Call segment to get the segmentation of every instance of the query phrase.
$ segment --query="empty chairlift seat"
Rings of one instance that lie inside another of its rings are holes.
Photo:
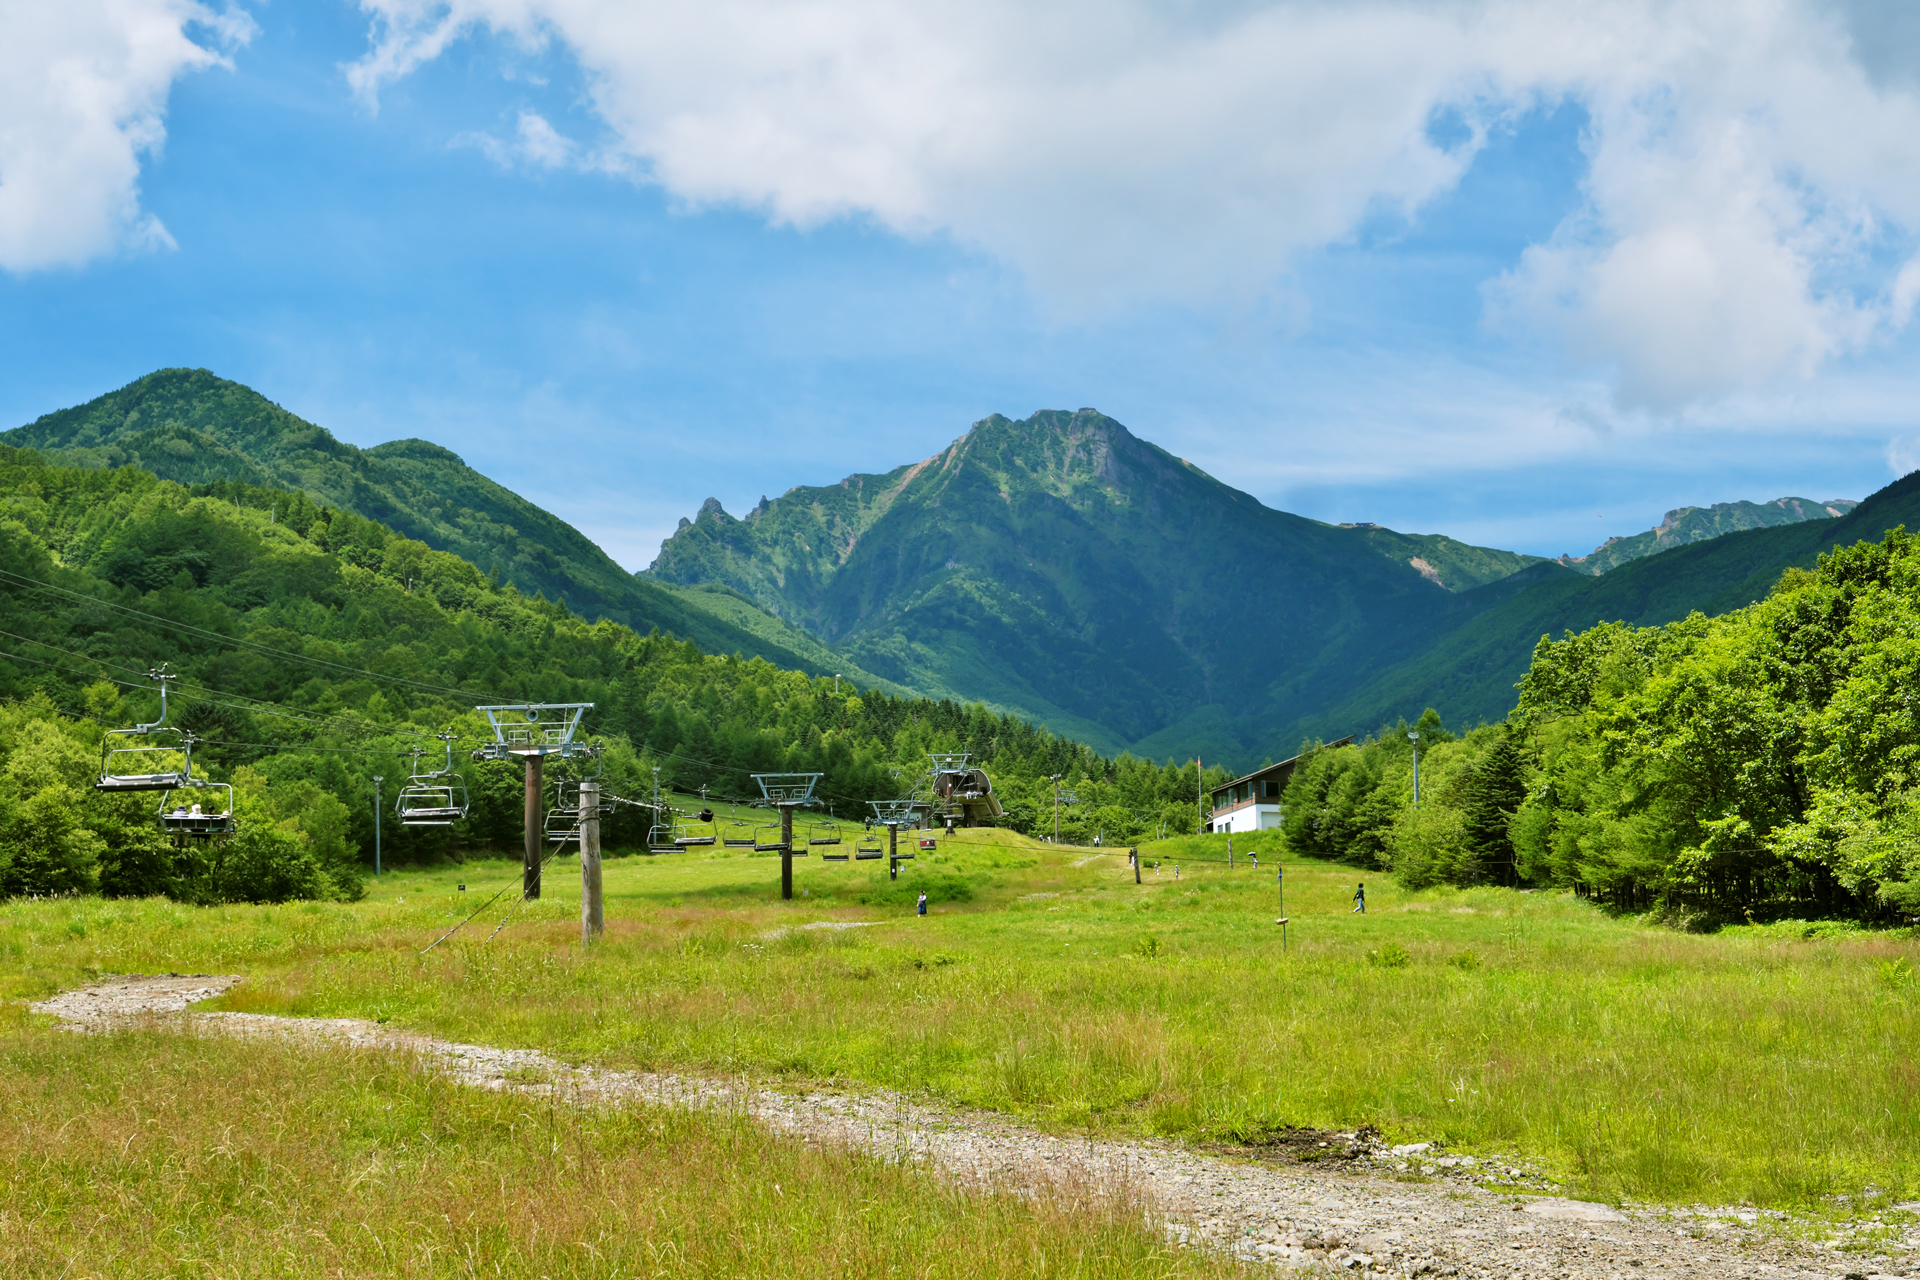
[[[862,839],[856,843],[855,860],[868,860],[879,859],[885,856],[885,849],[881,842],[876,839]]]
[[[178,678],[167,673],[164,665],[148,674],[160,684],[160,714],[154,722],[125,729],[108,730],[103,738],[101,771],[95,785],[97,790],[108,792],[168,790],[192,785],[191,760],[192,734],[163,726],[167,716],[167,682]],[[113,746],[117,737],[143,738],[156,733],[172,734],[181,740],[172,746]]]
[[[829,824],[814,823],[810,827],[807,843],[812,846],[838,846],[842,841],[837,828]]]
[[[756,843],[753,829],[747,823],[736,821],[729,824],[724,837],[724,846],[729,847],[755,847]]]

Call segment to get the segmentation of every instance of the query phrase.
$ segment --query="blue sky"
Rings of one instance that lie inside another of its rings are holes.
[[[282,0],[215,11],[172,0],[131,0],[64,16],[0,2],[0,117],[16,141],[0,146],[0,423],[13,426],[172,364],[210,367],[361,445],[420,435],[575,523],[633,569],[709,494],[739,513],[763,495],[927,457],[986,414],[1091,406],[1277,508],[1555,555],[1649,527],[1671,506],[1739,499],[1861,497],[1920,462],[1914,295],[1920,291],[1920,104],[1888,46],[1920,37],[1892,6],[1699,4],[1690,32],[1627,0],[1583,4],[926,6],[911,17],[850,3],[714,5],[711,19],[602,0]]]

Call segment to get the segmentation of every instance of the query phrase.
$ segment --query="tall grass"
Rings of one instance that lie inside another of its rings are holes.
[[[1356,872],[1306,861],[1286,864],[1290,947],[1282,951],[1270,852],[1259,873],[1197,858],[1212,846],[1170,847],[1138,887],[1119,858],[966,835],[891,881],[861,865],[804,866],[797,881],[814,896],[781,906],[773,859],[676,857],[609,863],[608,939],[583,954],[568,869],[549,870],[547,899],[527,906],[489,943],[497,911],[424,958],[417,952],[472,901],[453,885],[513,874],[507,866],[393,876],[352,907],[187,910],[155,904],[45,903],[0,907],[0,954],[18,958],[17,994],[48,990],[88,969],[216,969],[254,974],[225,1004],[255,1011],[378,1017],[456,1038],[534,1047],[604,1064],[747,1072],[901,1086],[1075,1130],[1251,1140],[1279,1126],[1380,1124],[1394,1136],[1532,1157],[1587,1197],[1793,1205],[1866,1189],[1920,1196],[1920,946],[1890,934],[1807,938],[1781,928],[1696,937],[1609,917],[1567,896],[1490,890],[1406,894],[1370,878],[1368,915],[1348,912]],[[959,882],[968,890],[921,920],[910,913],[915,888]],[[832,932],[791,927],[826,919],[883,921],[878,927]],[[1368,963],[1398,947],[1408,964]]]
[[[587,1111],[454,1085],[402,1058],[141,1033],[86,1039],[22,1027],[17,1020],[0,1041],[0,1273],[9,1277],[278,1276],[644,1276],[1205,1277],[1240,1273],[1217,1259],[1173,1250],[1123,1194],[1055,1185],[1034,1197],[956,1190],[931,1173],[773,1137],[743,1118],[644,1109]]]

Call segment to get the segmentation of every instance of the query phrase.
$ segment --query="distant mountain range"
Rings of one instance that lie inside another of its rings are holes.
[[[0,442],[37,450],[56,463],[96,467],[137,466],[188,486],[222,479],[301,490],[319,502],[366,517],[439,550],[452,552],[524,591],[563,601],[583,616],[612,618],[644,633],[655,625],[715,652],[761,656],[782,666],[883,684],[881,678],[854,669],[807,634],[782,623],[723,589],[689,590],[636,578],[570,525],[466,466],[457,454],[424,440],[405,439],[362,450],[274,404],[256,391],[203,370],[166,369],[77,407],[58,411],[0,435]]]
[[[1679,546],[1709,540],[1732,532],[1842,517],[1859,505],[1858,501],[1839,499],[1818,502],[1798,497],[1783,497],[1763,504],[1743,501],[1715,504],[1708,507],[1683,507],[1667,512],[1660,526],[1635,536],[1612,538],[1584,557],[1560,556],[1558,563],[1596,577],[1631,560]]]
[[[882,474],[857,474],[831,486],[797,488],[735,519],[711,499],[665,543],[646,575],[662,583],[722,583],[875,671],[929,693],[976,698],[1049,724],[1109,750],[1124,748],[1156,758],[1196,750],[1236,759],[1310,723],[1368,671],[1423,650],[1466,591],[1508,578],[1540,558],[1367,525],[1335,526],[1276,511],[1134,435],[1103,413],[1087,409],[985,418],[938,456]]]
[[[379,522],[576,610],[815,673],[840,673],[861,686],[987,702],[1107,750],[1245,764],[1291,754],[1303,738],[1334,738],[1436,707],[1455,725],[1504,716],[1538,638],[1614,618],[1644,625],[1737,607],[1763,595],[1786,567],[1809,564],[1826,547],[1920,524],[1920,473],[1855,504],[1787,499],[1676,510],[1656,529],[1564,563],[1366,524],[1332,525],[1273,510],[1089,409],[986,418],[932,459],[828,486],[795,488],[736,519],[712,499],[681,525],[646,572],[630,575],[574,528],[469,468],[452,452],[418,439],[358,450],[240,385],[201,370],[163,370],[99,399],[0,435],[69,465],[140,466],[187,485],[226,479],[290,488]]]

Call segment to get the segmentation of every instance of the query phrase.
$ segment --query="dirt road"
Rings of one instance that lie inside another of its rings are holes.
[[[113,977],[34,1006],[76,1031],[95,1032],[140,1026],[409,1053],[475,1087],[561,1095],[578,1103],[615,1105],[634,1100],[675,1107],[740,1108],[770,1128],[816,1142],[854,1146],[890,1158],[924,1158],[954,1177],[1000,1185],[1072,1171],[1101,1179],[1124,1179],[1160,1207],[1180,1240],[1290,1272],[1549,1280],[1623,1280],[1920,1276],[1920,1227],[1861,1221],[1827,1244],[1789,1239],[1750,1209],[1627,1210],[1525,1192],[1545,1185],[1509,1164],[1486,1165],[1424,1145],[1385,1148],[1366,1134],[1311,1134],[1274,1153],[1216,1153],[1163,1142],[1078,1139],[1040,1132],[993,1114],[929,1105],[893,1093],[807,1091],[681,1074],[628,1072],[565,1064],[537,1051],[455,1044],[358,1020],[192,1012],[189,1005],[222,993],[241,979],[203,974]]]

